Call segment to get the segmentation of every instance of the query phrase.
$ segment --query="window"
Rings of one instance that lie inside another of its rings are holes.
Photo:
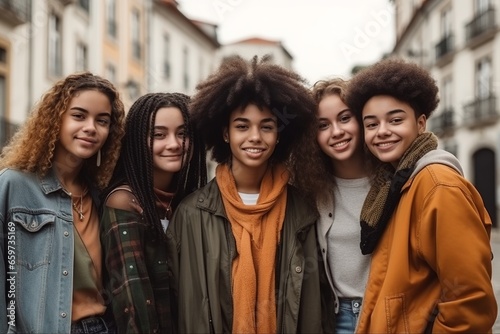
[[[78,0],[78,4],[85,12],[89,13],[90,9],[90,7],[89,0]]]
[[[49,17],[48,34],[48,74],[51,76],[62,76],[62,47],[61,42],[62,38],[61,27],[61,22],[60,17],[55,14],[56,13],[51,13]]]
[[[116,69],[114,65],[109,63],[106,65],[105,76],[108,80],[114,84],[116,84]]]
[[[87,50],[87,46],[83,43],[78,43],[76,50],[76,65],[75,67],[76,71],[83,71],[88,69],[88,62],[87,57],[88,59]]]
[[[448,7],[442,11],[441,14],[441,36],[444,37],[450,36],[452,31],[452,16],[451,7]]]
[[[131,25],[132,47],[132,54],[134,58],[140,60],[141,58],[141,54],[140,33],[140,14],[138,10],[133,8],[132,12],[131,21]]]
[[[163,62],[163,72],[164,76],[166,79],[170,79],[171,75],[171,71],[170,56],[171,51],[170,38],[168,34],[166,34],[165,33],[163,41],[164,39]]]
[[[115,38],[117,37],[117,32],[116,11],[116,0],[107,0],[106,5],[106,20],[107,32],[108,36]]]
[[[451,76],[447,76],[443,81],[441,96],[442,105],[444,110],[450,110],[452,107],[452,80]]]
[[[484,13],[490,9],[490,0],[475,0],[474,5],[476,15],[477,14],[479,14]]]
[[[484,99],[490,97],[491,88],[492,82],[492,71],[491,60],[488,56],[479,60],[476,65],[476,79],[475,77],[476,86],[475,88],[476,98],[480,99]]]
[[[189,55],[188,49],[189,48],[185,47],[183,49],[183,79],[184,89],[187,91],[189,88],[189,72],[188,74],[189,67],[189,63],[188,59]]]

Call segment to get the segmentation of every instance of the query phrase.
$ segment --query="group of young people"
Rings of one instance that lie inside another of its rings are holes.
[[[51,87],[1,154],[0,167],[1,281],[0,332],[20,333],[354,333],[491,332],[498,310],[491,282],[490,219],[477,190],[463,176],[459,162],[453,155],[437,148],[437,137],[426,131],[426,121],[439,104],[438,89],[430,74],[415,64],[398,59],[385,59],[363,70],[348,81],[339,78],[319,81],[310,90],[301,76],[272,63],[267,59],[230,57],[200,85],[192,98],[180,93],[150,93],[136,100],[126,115],[114,84],[91,73],[72,74]],[[206,151],[217,164],[214,180],[207,180]]]

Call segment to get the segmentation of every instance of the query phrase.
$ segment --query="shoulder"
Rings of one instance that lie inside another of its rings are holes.
[[[215,199],[220,197],[220,191],[215,178],[210,181],[204,186],[196,190],[184,198],[179,205],[178,208],[185,207],[183,208],[190,207],[196,207],[200,205],[204,206],[206,205],[210,206],[210,203],[214,201]]]
[[[0,189],[7,189],[13,186],[17,189],[24,189],[28,186],[32,186],[41,183],[37,176],[33,173],[25,172],[14,169],[7,168],[0,171]]]
[[[16,181],[18,180],[33,179],[36,177],[33,173],[24,172],[16,169],[6,168],[1,170],[0,171],[0,179],[7,181],[13,180]]]
[[[414,183],[415,182],[423,184],[427,184],[430,186],[455,186],[466,185],[468,182],[461,174],[451,167],[444,164],[435,163],[425,166],[415,177]]]
[[[140,206],[136,197],[133,193],[129,186],[125,185],[114,188],[109,193],[106,198],[104,203],[106,207],[128,211],[141,213],[142,209]]]

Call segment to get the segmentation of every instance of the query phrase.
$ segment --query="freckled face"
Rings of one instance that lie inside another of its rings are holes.
[[[426,121],[425,115],[416,116],[414,109],[408,104],[391,96],[385,95],[379,95],[373,97],[366,102],[362,112],[366,144],[371,152],[381,161],[390,163],[396,167],[403,155],[417,137],[417,136],[425,131]]]

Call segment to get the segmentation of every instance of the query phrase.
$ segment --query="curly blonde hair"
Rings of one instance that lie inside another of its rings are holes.
[[[8,167],[45,176],[51,167],[55,148],[59,138],[62,115],[66,112],[72,99],[78,92],[90,90],[94,90],[102,93],[108,97],[112,108],[109,135],[101,150],[102,160],[100,168],[96,164],[97,154],[85,161],[82,171],[94,185],[101,189],[106,186],[111,176],[120,152],[122,138],[124,134],[124,106],[114,85],[106,79],[88,72],[71,74],[59,81],[46,92],[34,108],[26,121],[9,142],[0,155],[0,169]]]

